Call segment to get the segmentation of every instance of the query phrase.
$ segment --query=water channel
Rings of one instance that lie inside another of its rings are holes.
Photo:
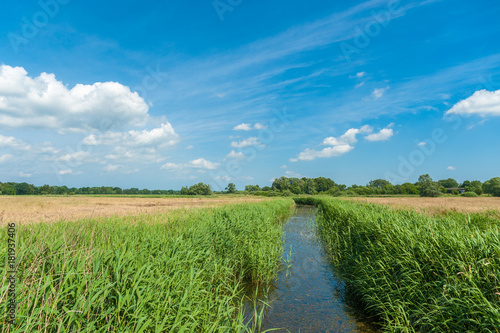
[[[296,214],[291,217],[284,227],[285,252],[283,260],[284,268],[279,274],[276,282],[271,292],[267,295],[266,302],[269,306],[265,308],[265,315],[262,327],[262,331],[273,328],[281,328],[276,332],[377,332],[367,324],[351,309],[344,303],[344,284],[332,268],[327,255],[316,232],[315,218],[316,212],[316,207],[298,206]],[[246,307],[252,307],[248,303]]]

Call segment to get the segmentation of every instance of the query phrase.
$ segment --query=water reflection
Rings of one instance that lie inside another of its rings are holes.
[[[284,227],[285,241],[284,268],[280,273],[273,289],[267,296],[266,302],[270,305],[266,310],[262,330],[274,328],[282,328],[277,332],[374,332],[368,326],[357,320],[342,300],[341,294],[344,288],[342,281],[335,274],[330,265],[326,254],[316,233],[315,219],[316,209],[312,207],[298,207],[296,215],[290,218]],[[292,254],[289,259],[290,249]]]

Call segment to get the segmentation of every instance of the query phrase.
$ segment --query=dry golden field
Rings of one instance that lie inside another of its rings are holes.
[[[235,197],[213,198],[178,198],[104,197],[91,197],[83,196],[61,197],[29,196],[0,196],[0,217],[4,222],[29,223],[45,221],[50,222],[62,220],[71,221],[85,218],[159,213],[170,210],[184,208],[197,208],[219,206],[224,204],[261,201],[267,199],[260,197]]]
[[[342,199],[381,204],[400,209],[406,209],[415,210],[419,212],[424,212],[433,215],[438,214],[442,214],[448,211],[452,211],[466,213],[471,213],[489,211],[495,211],[500,212],[500,197],[479,197],[475,198],[461,197],[445,197],[433,198],[411,197],[363,197],[361,198],[340,198]]]

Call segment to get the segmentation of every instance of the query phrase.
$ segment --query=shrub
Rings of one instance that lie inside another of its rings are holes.
[[[466,197],[478,197],[478,196],[475,192],[469,191],[468,192],[464,192],[461,196]]]

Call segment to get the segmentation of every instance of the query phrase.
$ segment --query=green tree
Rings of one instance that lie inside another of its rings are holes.
[[[423,197],[438,197],[440,194],[440,184],[436,182],[433,181],[431,177],[427,174],[420,176],[417,183],[420,190],[420,196]]]
[[[375,180],[371,180],[368,184],[367,186],[369,187],[376,188],[380,188],[380,189],[385,187],[388,185],[392,185],[389,181],[382,179],[377,179]]]
[[[459,187],[459,185],[458,183],[455,179],[449,178],[448,179],[440,180],[438,182],[440,185],[446,188],[454,188]]]
[[[235,193],[236,191],[236,185],[233,183],[229,183],[227,187],[224,189],[228,192],[226,193]]]
[[[483,189],[484,193],[493,194],[491,195],[496,196],[500,197],[500,177],[496,177],[486,181],[483,185]]]

